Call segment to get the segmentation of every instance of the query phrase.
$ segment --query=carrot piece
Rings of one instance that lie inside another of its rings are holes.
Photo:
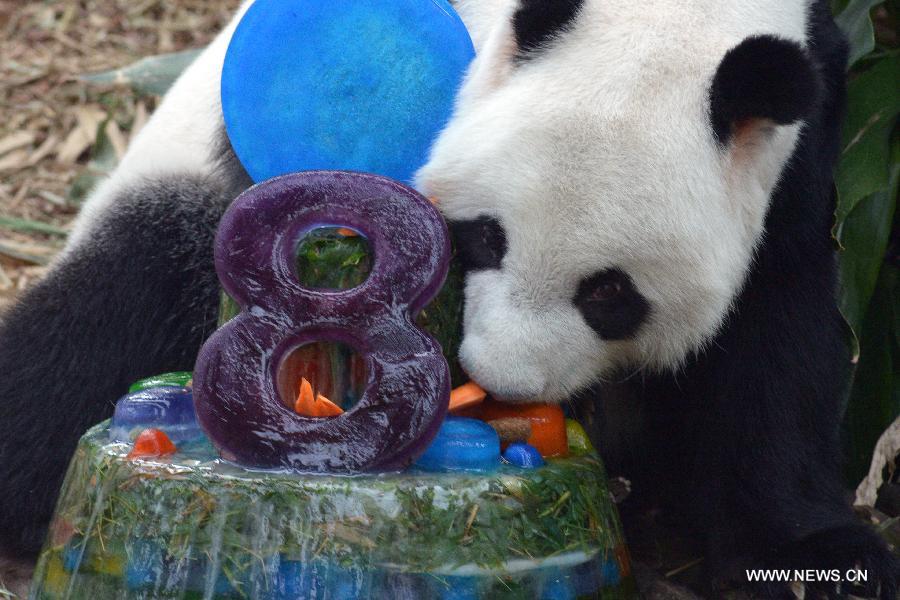
[[[342,415],[344,411],[340,406],[338,406],[321,394],[317,394],[316,403],[318,410],[318,416],[323,417],[330,417]]]
[[[631,562],[629,553],[627,549],[624,545],[620,544],[615,548],[614,553],[619,565],[620,572],[622,577],[629,577],[631,573]]]
[[[488,422],[498,419],[518,417],[528,419],[531,423],[531,434],[526,442],[537,448],[543,457],[568,456],[567,432],[564,413],[559,405],[541,404],[507,404],[494,401],[487,401],[482,404],[482,413],[481,418]]]
[[[128,459],[166,456],[176,452],[177,448],[167,435],[161,430],[149,428],[142,431],[135,440],[132,451],[127,456]]]
[[[337,416],[343,413],[343,409],[338,406],[321,394],[314,395],[313,389],[311,384],[304,376],[301,381],[298,397],[295,403],[294,408],[295,412],[300,415],[310,417],[330,417]]]
[[[450,396],[449,410],[454,413],[463,409],[478,405],[484,401],[487,395],[486,391],[480,387],[477,383],[471,381],[452,390]]]
[[[63,546],[70,540],[73,538],[76,532],[74,525],[69,521],[58,515],[56,517],[50,526],[50,537],[51,541],[54,546]]]
[[[294,407],[295,412],[302,415],[309,415],[311,409],[314,405],[315,401],[315,397],[311,383],[304,377],[300,381],[299,393],[296,401]]]
[[[344,237],[357,237],[359,234],[355,230],[341,227],[336,230],[338,234]]]

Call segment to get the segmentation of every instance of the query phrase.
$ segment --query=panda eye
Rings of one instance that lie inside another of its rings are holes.
[[[581,280],[576,296],[576,302],[585,303],[609,303],[622,297],[630,291],[634,291],[634,287],[629,276],[619,269],[614,268],[597,272]]]
[[[624,288],[622,282],[617,280],[607,280],[598,284],[590,295],[587,301],[594,302],[607,303],[614,300],[623,293]]]
[[[619,269],[608,269],[596,273],[583,279],[579,284],[573,303],[578,308],[585,320],[604,340],[620,340],[633,336],[650,312],[650,306],[646,299],[638,292],[629,276]]]
[[[473,270],[499,269],[507,250],[507,242],[504,229],[497,219],[491,217],[483,216],[476,219],[467,221],[454,221],[449,224],[454,240],[458,257],[462,266],[466,271]]]

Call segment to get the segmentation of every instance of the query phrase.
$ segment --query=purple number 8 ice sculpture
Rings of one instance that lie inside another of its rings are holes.
[[[436,209],[418,193],[389,179],[360,173],[319,171],[287,175],[263,183],[240,195],[223,218],[216,238],[215,266],[224,289],[242,306],[242,312],[211,336],[199,354],[194,373],[194,395],[200,423],[223,456],[250,467],[345,473],[398,470],[408,466],[428,445],[446,415],[450,385],[448,367],[437,342],[413,324],[413,317],[438,292],[446,276],[450,251],[446,227]],[[338,417],[310,418],[296,414],[279,395],[276,383],[281,362],[295,347],[320,341],[346,343],[364,357],[368,372],[365,390],[357,405]],[[347,290],[313,290],[301,286],[294,267],[297,244],[308,231],[323,226],[350,227],[368,238],[374,259],[369,278],[358,287]]]

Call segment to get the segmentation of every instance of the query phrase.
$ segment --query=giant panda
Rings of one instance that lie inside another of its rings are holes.
[[[459,0],[455,5],[471,32],[478,54],[457,97],[454,113],[413,184],[438,203],[451,226],[466,272],[462,364],[470,376],[503,401],[591,402],[608,466],[634,478],[635,495],[653,498],[702,541],[710,576],[748,567],[868,570],[870,594],[896,598],[899,564],[875,533],[856,521],[844,496],[839,470],[839,427],[847,359],[836,301],[836,266],[831,231],[833,207],[832,178],[844,105],[845,44],[824,0]],[[87,427],[106,417],[131,380],[154,373],[191,368],[198,347],[215,326],[217,288],[210,252],[217,221],[231,200],[251,183],[225,137],[217,86],[228,40],[247,3],[217,39],[178,80],[110,178],[92,194],[52,271],[3,317],[0,332],[0,546],[11,556],[33,556],[41,545],[62,476],[78,437]],[[777,598],[787,590],[774,584],[757,591]],[[622,393],[604,400],[604,387],[628,388]],[[839,585],[818,590],[838,596]]]

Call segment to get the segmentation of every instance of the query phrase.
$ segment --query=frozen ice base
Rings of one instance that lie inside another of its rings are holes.
[[[627,555],[601,463],[593,455],[549,460],[545,467],[528,470],[505,465],[492,474],[406,472],[395,474],[349,477],[249,471],[220,460],[205,442],[183,445],[175,455],[149,460],[126,460],[130,444],[109,441],[108,422],[92,428],[82,439],[71,464],[31,592],[31,599],[139,599],[162,598],[349,599],[353,598],[430,599],[520,598],[525,599],[630,598],[634,594]]]

